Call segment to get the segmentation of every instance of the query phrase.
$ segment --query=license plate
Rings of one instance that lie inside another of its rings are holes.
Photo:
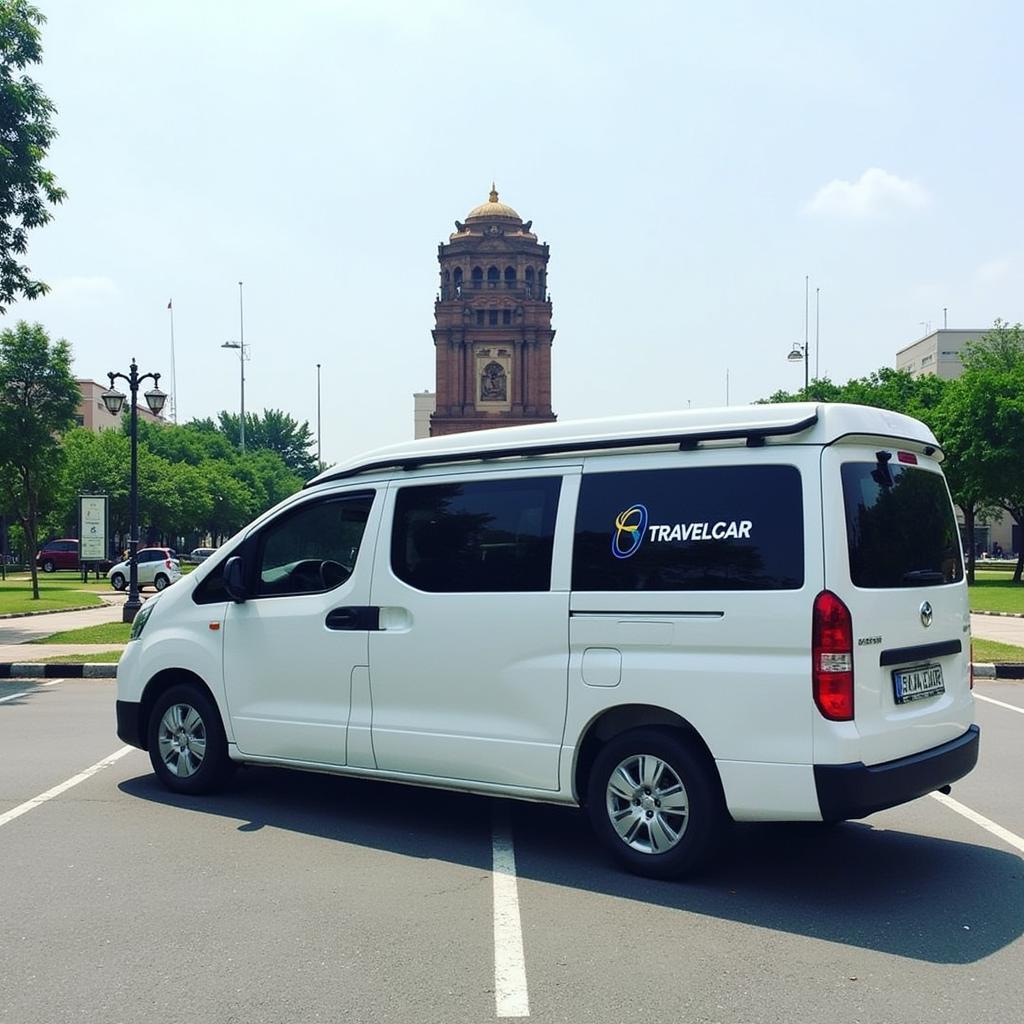
[[[944,685],[941,665],[927,664],[892,672],[895,700],[897,705],[931,697],[944,693]]]

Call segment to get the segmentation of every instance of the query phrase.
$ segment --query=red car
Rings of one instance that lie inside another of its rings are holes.
[[[71,538],[49,540],[36,554],[36,565],[48,574],[58,570],[76,570],[80,569],[79,554],[79,540]],[[109,559],[103,559],[96,563],[90,563],[90,567],[105,572],[109,569],[111,563]]]
[[[58,539],[47,542],[38,552],[36,558],[36,565],[48,573],[63,569],[74,570],[79,568],[79,541],[75,539]]]

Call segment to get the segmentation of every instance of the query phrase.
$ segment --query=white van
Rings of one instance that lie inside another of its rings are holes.
[[[958,533],[934,435],[915,419],[881,410],[847,405],[792,404],[703,410],[502,429],[409,442],[332,468],[238,534],[201,567],[142,608],[118,670],[117,735],[149,752],[155,772],[170,789],[197,794],[222,783],[234,762],[289,766],[534,800],[586,805],[599,837],[630,869],[654,876],[679,875],[708,859],[728,821],[831,821],[860,817],[946,787],[976,764],[979,734],[973,722],[968,601]]]

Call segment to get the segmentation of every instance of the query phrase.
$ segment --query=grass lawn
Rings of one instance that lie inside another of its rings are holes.
[[[1024,662],[1024,648],[1004,643],[972,637],[973,657],[975,662],[989,663],[1010,662],[1017,663]]]
[[[56,664],[69,663],[73,664],[84,663],[116,664],[120,659],[122,652],[118,650],[85,654],[73,654],[63,655],[42,659],[41,663],[50,664]]]
[[[96,592],[103,589],[103,584],[82,584],[79,578],[67,581],[54,582],[49,578],[40,578],[39,591],[39,600],[32,600],[31,582],[27,574],[19,577],[10,577],[5,581],[0,581],[0,614],[36,611],[47,611],[80,606],[97,606],[103,603]]]
[[[969,602],[972,611],[994,611],[1024,613],[1024,583],[1016,584],[1012,583],[1010,574],[978,573],[975,585],[969,588]]]
[[[29,641],[35,644],[55,644],[64,643],[85,644],[128,643],[131,623],[112,622],[57,633]]]

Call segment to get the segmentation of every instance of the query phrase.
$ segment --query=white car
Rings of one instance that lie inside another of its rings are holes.
[[[154,547],[140,549],[137,556],[138,566],[138,584],[140,588],[150,584],[159,592],[182,577],[180,566],[171,549]],[[108,577],[114,589],[120,591],[127,587],[130,579],[130,562],[126,560],[114,565],[108,572]]]

